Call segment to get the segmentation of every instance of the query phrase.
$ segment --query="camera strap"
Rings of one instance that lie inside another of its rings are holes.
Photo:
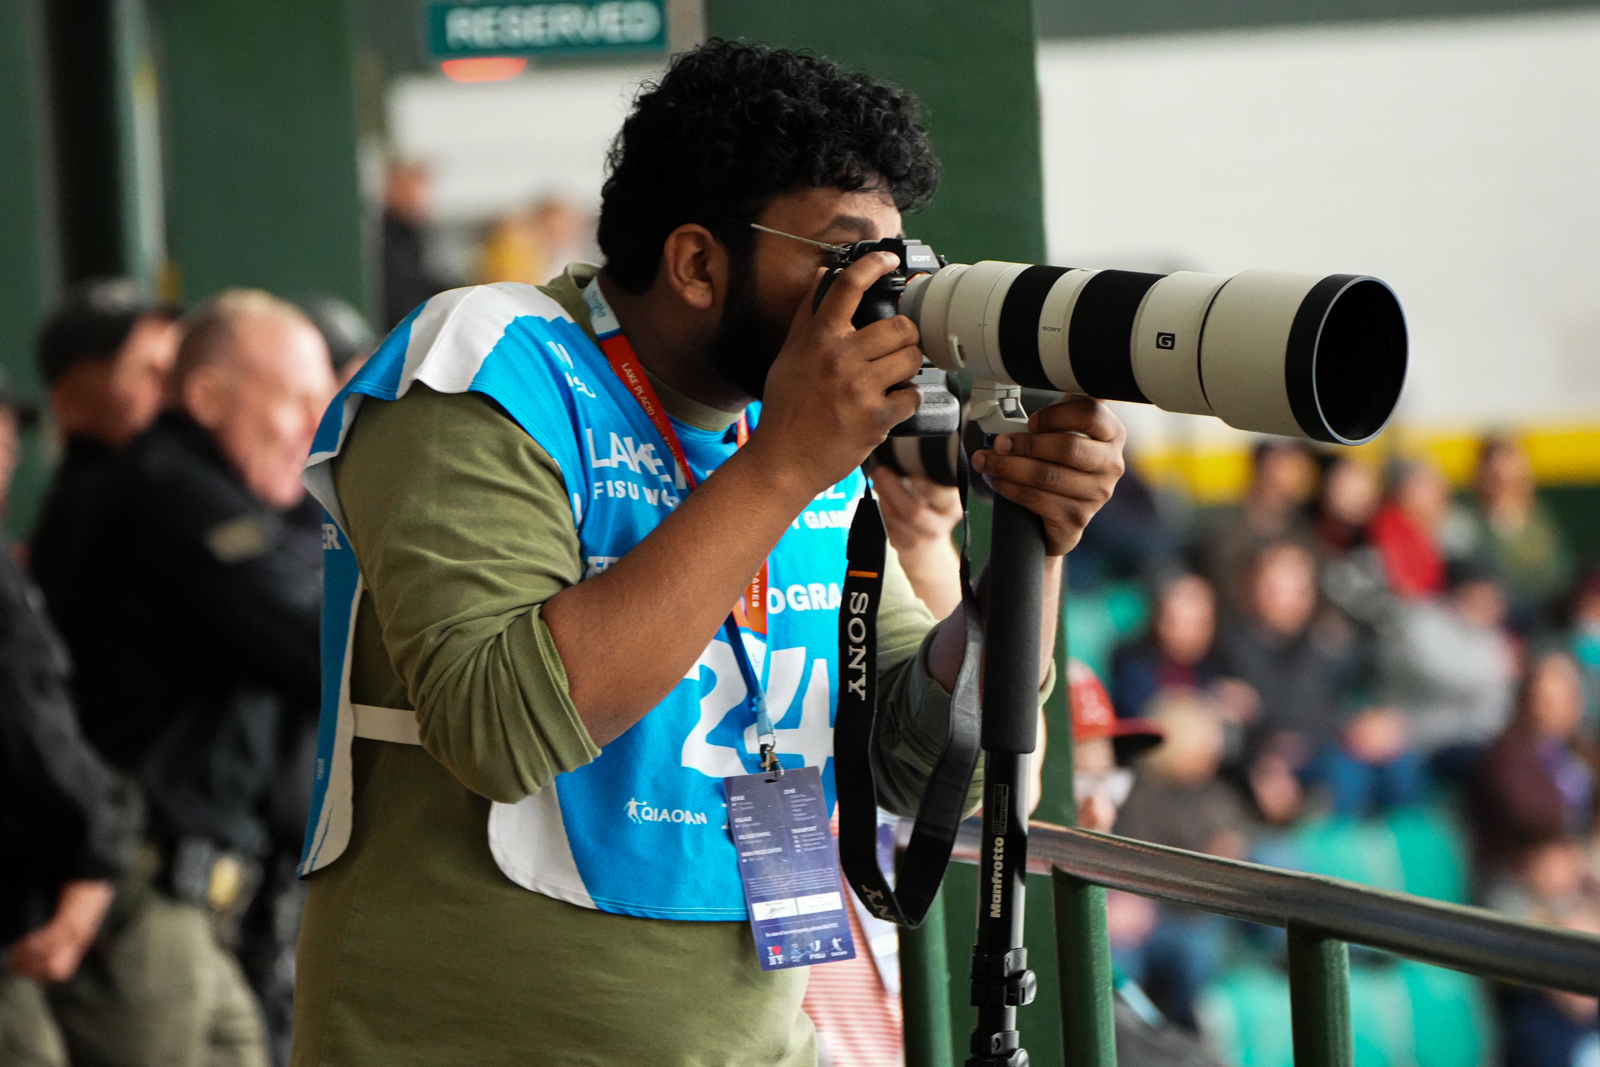
[[[919,926],[938,891],[953,848],[979,752],[978,671],[981,643],[981,617],[972,589],[968,547],[970,518],[963,523],[960,565],[965,639],[963,657],[951,698],[948,736],[931,772],[892,888],[877,855],[877,792],[870,760],[877,721],[876,625],[887,558],[887,534],[870,485],[865,488],[850,528],[840,621],[840,689],[834,732],[835,783],[838,797],[839,845],[842,869],[854,892],[876,917],[906,927]],[[965,516],[968,480],[965,449],[958,452],[958,485]]]

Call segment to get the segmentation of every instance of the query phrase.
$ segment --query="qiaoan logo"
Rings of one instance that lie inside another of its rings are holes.
[[[705,814],[681,809],[655,808],[634,798],[625,804],[625,811],[630,820],[635,823],[674,823],[696,825],[705,825],[708,821]]]

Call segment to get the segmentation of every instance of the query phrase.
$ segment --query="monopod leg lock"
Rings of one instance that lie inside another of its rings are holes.
[[[972,1002],[979,1010],[966,1067],[1026,1067],[1029,1061],[1016,1028],[1016,1008],[1033,1000],[1038,982],[1027,966],[1023,942],[1028,803],[1028,757],[1037,745],[1038,689],[1045,549],[1044,529],[1039,518],[1018,504],[996,496],[989,568],[989,596],[985,620],[981,731],[985,762],[982,860],[979,865],[978,924],[972,971]]]

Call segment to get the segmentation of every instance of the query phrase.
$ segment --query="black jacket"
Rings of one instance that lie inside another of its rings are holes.
[[[67,440],[62,457],[56,467],[29,544],[29,568],[51,606],[72,582],[71,567],[82,550],[73,543],[88,529],[86,515],[99,495],[99,485],[115,456],[113,449],[101,441],[74,435]]]
[[[307,706],[317,700],[319,584],[283,521],[250,493],[208,433],[184,415],[169,413],[114,458],[86,515],[87,532],[71,541],[70,579],[50,603],[78,667],[75,687],[84,731],[109,761],[136,775],[150,803],[150,833],[159,842],[197,835],[222,846],[260,853],[267,844],[260,808],[275,769],[280,710],[286,703]]]
[[[133,785],[109,770],[83,738],[69,697],[69,658],[45,617],[39,594],[12,559],[8,545],[0,544],[0,947],[49,921],[62,884],[71,879],[116,877],[125,866],[138,833],[139,807]]]

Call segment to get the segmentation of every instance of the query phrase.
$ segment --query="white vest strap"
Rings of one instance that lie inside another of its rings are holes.
[[[420,734],[415,711],[352,703],[351,707],[354,714],[354,736],[400,744],[421,745]]]

